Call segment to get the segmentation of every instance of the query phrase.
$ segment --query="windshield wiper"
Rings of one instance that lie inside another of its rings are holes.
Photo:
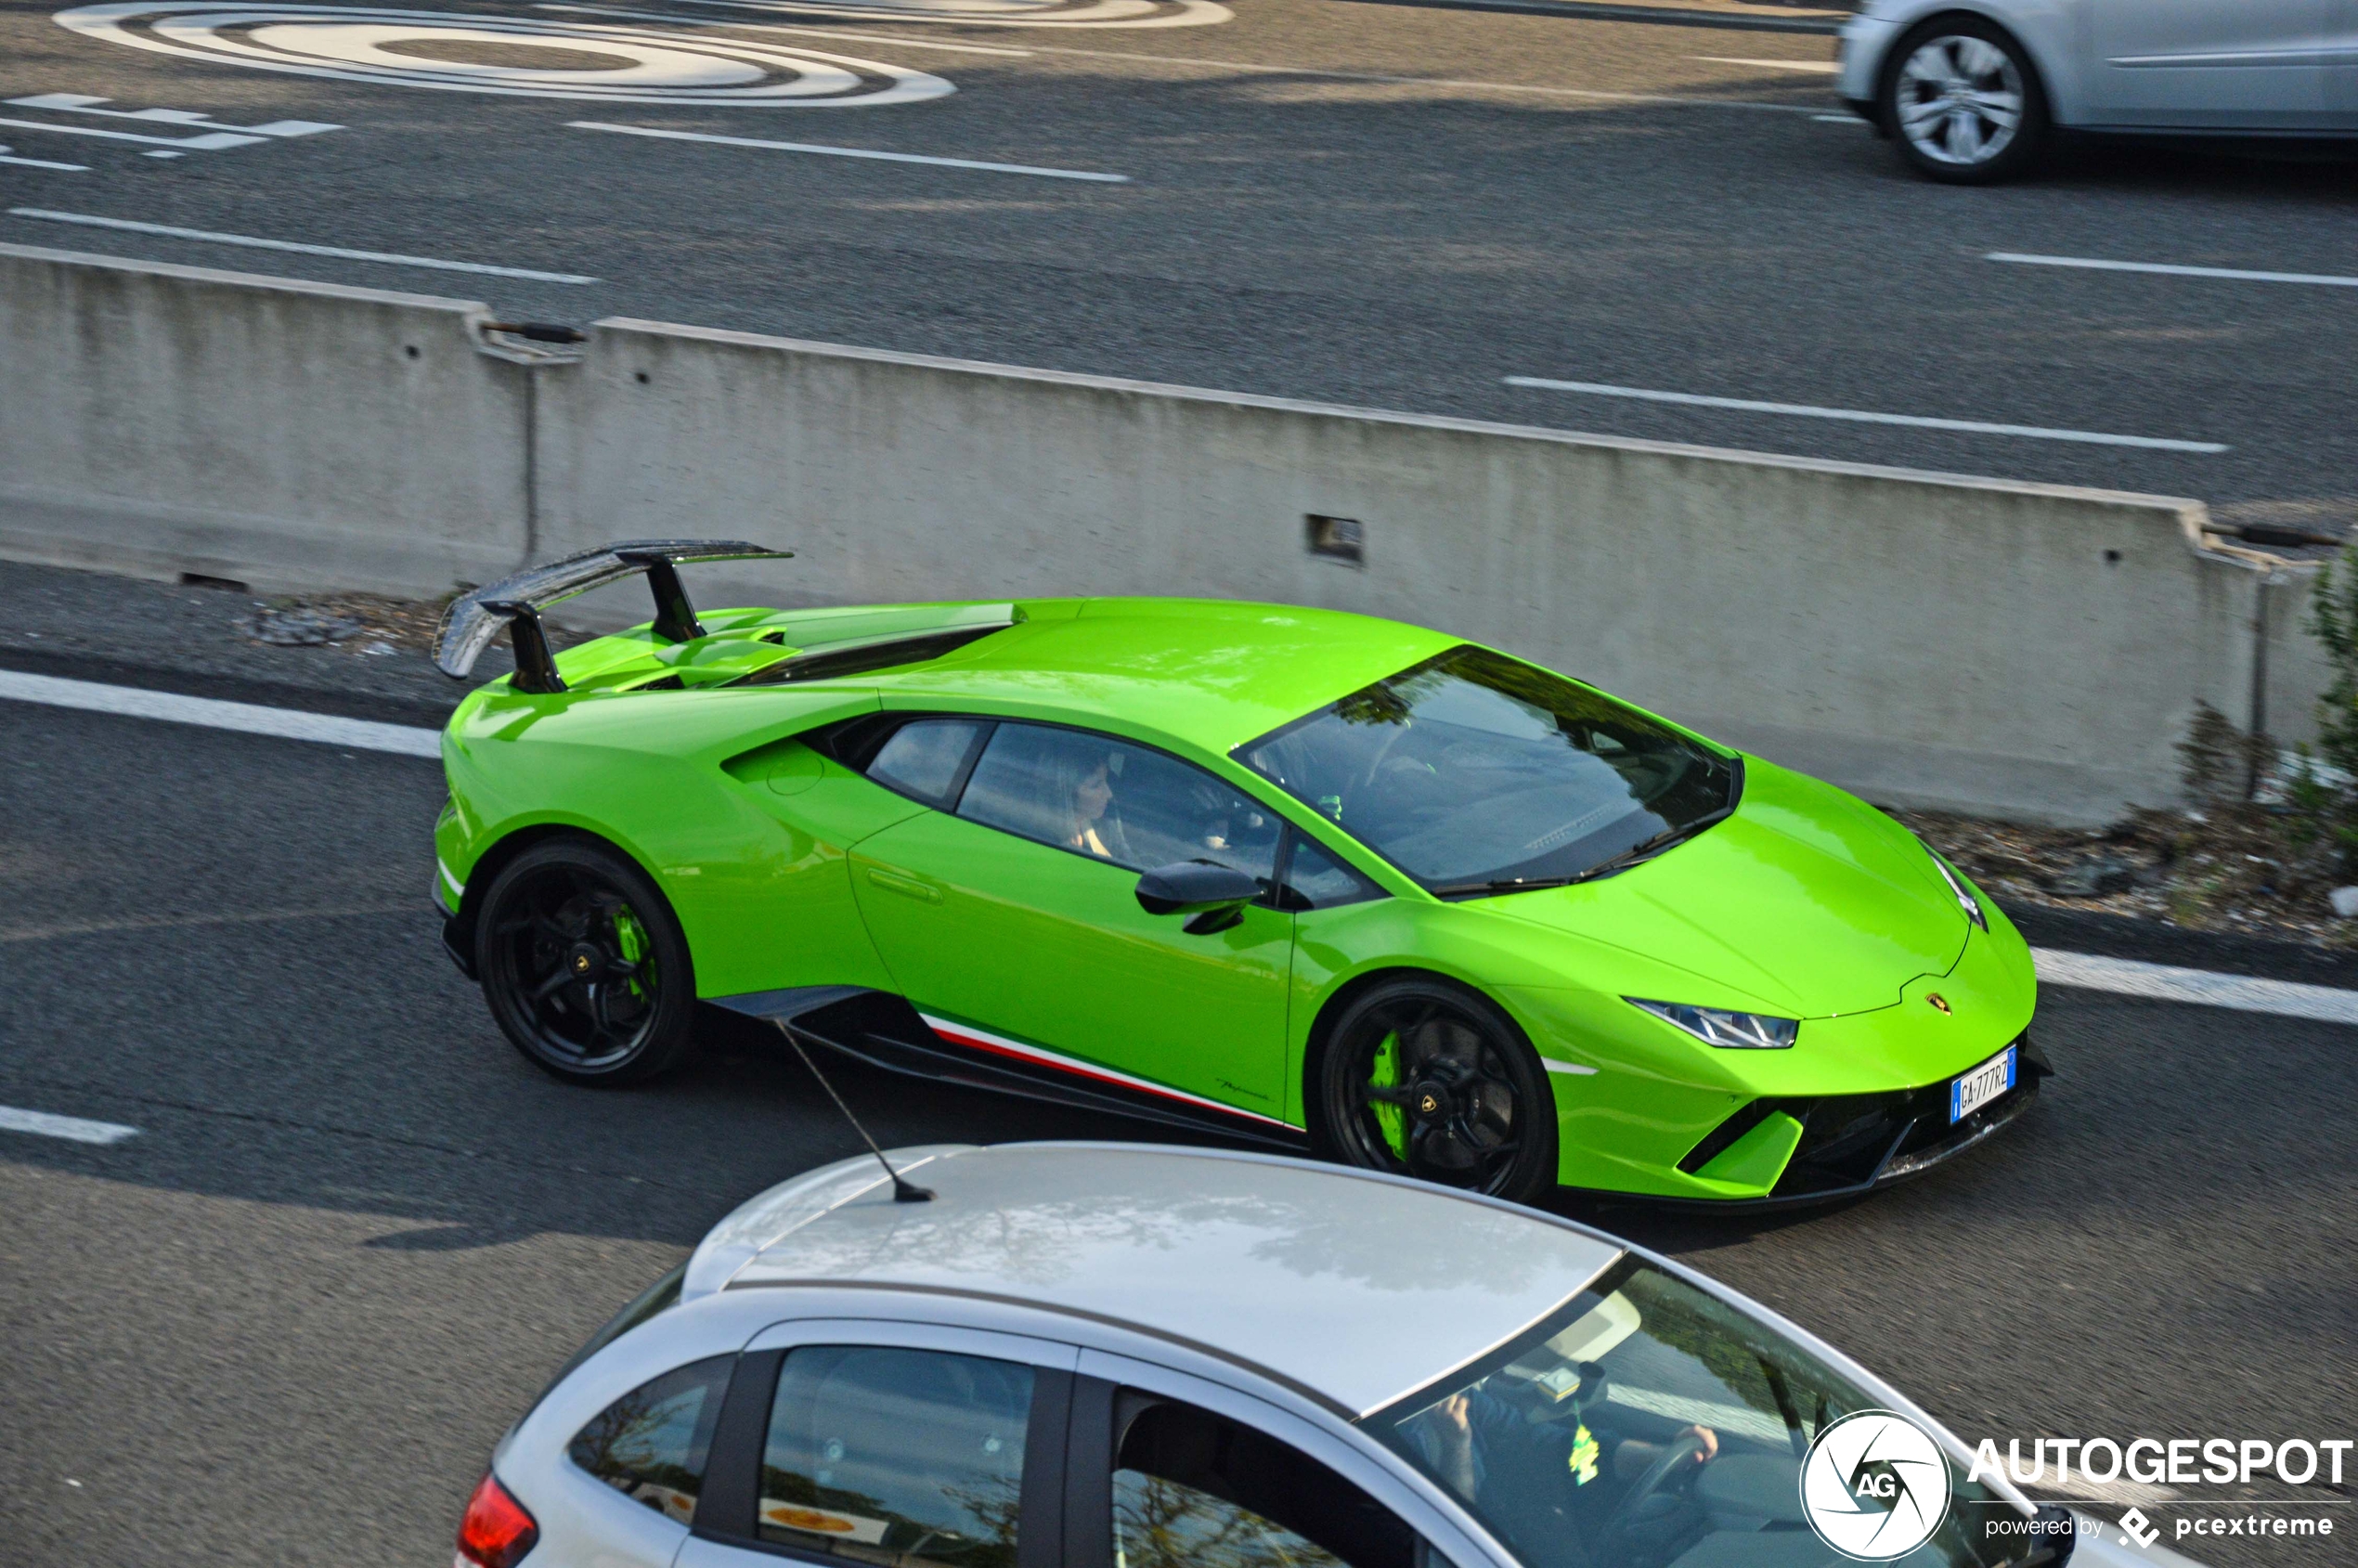
[[[1448,898],[1506,893],[1569,886],[1606,877],[1664,852],[1732,815],[1736,808],[1730,804],[1679,826],[1665,829],[1576,874],[1541,878],[1503,878],[1444,886],[1431,889],[1436,897]]]
[[[1729,805],[1682,825],[1667,829],[1639,842],[1577,875],[1564,879],[1568,883],[1586,882],[1613,875],[1661,854],[1732,815],[1735,808]]]
[[[1463,897],[1513,892],[1561,887],[1578,879],[1570,875],[1532,879],[1508,878],[1438,887],[1431,889],[1435,896],[1442,898]]]

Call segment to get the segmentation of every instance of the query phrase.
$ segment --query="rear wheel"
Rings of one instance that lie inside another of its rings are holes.
[[[694,990],[686,940],[660,891],[629,858],[596,840],[569,836],[531,846],[498,873],[476,921],[477,972],[494,1017],[518,1049],[543,1069],[570,1082],[590,1085],[638,1082],[680,1064],[689,1053]]]
[[[2028,169],[2042,149],[2048,127],[2047,107],[2035,70],[2020,45],[2003,30],[1976,17],[1937,18],[1905,37],[1891,54],[1879,91],[1878,110],[1883,125],[1911,166],[1932,178],[1950,183],[1986,184],[2012,177]]]
[[[1405,978],[1380,984],[1354,1000],[1334,1022],[1321,1060],[1318,1091],[1322,1141],[1328,1154],[1345,1162],[1522,1202],[1535,1202],[1555,1184],[1557,1141],[1553,1095],[1537,1056],[1520,1030],[1496,1005],[1476,993],[1438,979]]]

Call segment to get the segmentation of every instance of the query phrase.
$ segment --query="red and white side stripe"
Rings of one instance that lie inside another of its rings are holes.
[[[960,1046],[1043,1066],[1116,1087],[1123,1088],[1295,1132],[1301,1131],[1281,1121],[1077,1059],[1034,1045],[921,1012],[922,1020],[941,1039]]]

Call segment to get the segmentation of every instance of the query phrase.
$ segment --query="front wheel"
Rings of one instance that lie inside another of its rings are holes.
[[[1328,1153],[1347,1163],[1526,1203],[1545,1196],[1556,1183],[1557,1142],[1553,1095],[1535,1054],[1518,1028],[1496,1005],[1476,993],[1438,979],[1406,978],[1379,984],[1349,1004],[1330,1030],[1319,1069],[1320,1133]]]
[[[667,900],[629,858],[596,840],[569,836],[532,845],[500,870],[490,887],[476,922],[477,972],[495,1020],[521,1052],[540,1068],[571,1082],[611,1085],[643,1081],[679,1064],[688,1054],[695,990],[687,944]]]
[[[2027,170],[2041,153],[2048,128],[2048,110],[2036,71],[2021,45],[2004,30],[1975,17],[1950,17],[1934,20],[1901,39],[1883,74],[1877,107],[1881,123],[1911,165],[1928,176],[1947,183],[1983,184],[2010,178]]]

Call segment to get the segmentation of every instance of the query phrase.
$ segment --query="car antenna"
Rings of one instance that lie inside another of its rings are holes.
[[[894,1201],[900,1203],[931,1201],[935,1196],[932,1190],[913,1185],[892,1167],[881,1148],[817,1066],[792,1026],[784,1019],[775,1019],[776,1024],[797,1054],[880,1163],[892,1182]]]

